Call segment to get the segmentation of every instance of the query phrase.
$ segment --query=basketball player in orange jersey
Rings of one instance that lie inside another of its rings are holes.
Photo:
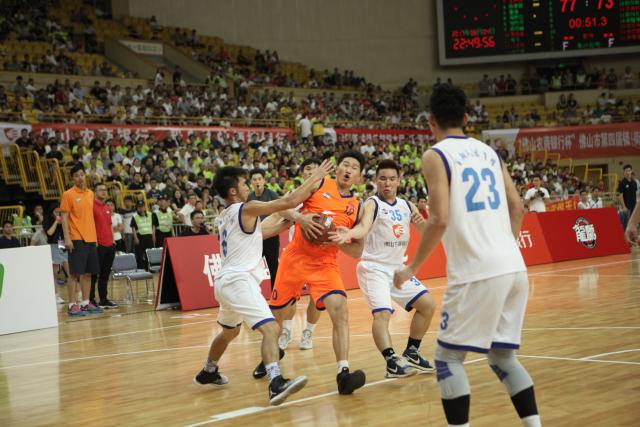
[[[307,284],[311,298],[315,301],[317,310],[327,310],[333,325],[333,345],[337,363],[337,380],[339,394],[351,394],[355,390],[363,386],[366,378],[364,372],[359,370],[350,373],[348,361],[349,340],[348,313],[345,288],[338,269],[337,252],[341,250],[353,257],[358,257],[362,248],[362,241],[356,241],[348,244],[338,245],[332,243],[312,244],[306,236],[306,232],[299,224],[300,215],[320,213],[331,216],[335,225],[351,228],[357,224],[360,211],[360,202],[350,190],[353,185],[359,182],[365,161],[361,152],[347,151],[339,156],[336,169],[336,179],[326,178],[311,191],[300,212],[290,214],[296,223],[296,227],[292,241],[286,248],[279,262],[279,270],[269,305],[276,319],[281,325],[283,320],[292,318],[303,285]],[[254,378],[262,370],[260,364],[254,373]]]

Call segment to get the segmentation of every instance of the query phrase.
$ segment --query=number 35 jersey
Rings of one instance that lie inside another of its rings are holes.
[[[447,266],[448,280],[450,284],[468,283],[516,272],[526,271],[526,267],[512,232],[502,169],[501,160],[492,148],[480,141],[467,137],[448,137],[431,148],[442,158],[449,181],[449,223],[442,240],[447,257]]]
[[[221,262],[221,267],[217,277],[220,278],[226,274],[239,273],[251,273],[260,283],[265,277],[262,261],[263,242],[260,218],[257,219],[253,232],[246,232],[240,220],[244,203],[234,203],[227,207],[218,217],[216,221],[219,231]]]

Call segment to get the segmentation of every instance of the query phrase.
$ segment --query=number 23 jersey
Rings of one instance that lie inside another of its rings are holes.
[[[525,263],[512,233],[501,161],[492,148],[478,140],[467,137],[447,137],[432,148],[443,160],[449,181],[449,223],[442,240],[447,257],[448,283],[453,284],[473,282],[516,272],[526,271]]]

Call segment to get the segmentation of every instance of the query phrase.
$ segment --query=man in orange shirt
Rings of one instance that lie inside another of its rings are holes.
[[[97,250],[97,236],[93,213],[94,193],[87,188],[84,167],[81,163],[77,163],[70,171],[74,186],[63,193],[61,200],[62,221],[65,243],[65,248],[69,253],[68,259],[71,277],[68,283],[68,316],[83,316],[89,313],[102,313],[102,309],[90,303],[89,298],[91,283],[91,275],[99,273],[99,266]],[[82,293],[82,301],[78,305],[76,301],[77,286],[80,286]]]
[[[322,213],[331,216],[335,225],[351,228],[357,224],[360,211],[360,202],[350,189],[360,181],[365,159],[361,152],[347,151],[339,156],[335,179],[327,178],[314,186],[299,213],[288,212],[292,220],[296,221],[296,227],[292,242],[286,248],[279,262],[279,268],[269,305],[278,322],[291,318],[302,288],[306,284],[318,310],[327,310],[333,325],[333,342],[338,368],[337,382],[339,394],[350,394],[365,384],[365,374],[360,370],[349,372],[348,356],[349,344],[348,313],[345,288],[338,269],[337,254],[339,249],[352,256],[359,257],[362,242],[339,245],[330,243],[314,244],[309,241],[309,231],[314,232],[312,227],[305,229],[301,224],[300,215],[310,215]],[[264,376],[262,363],[255,370],[254,377],[259,378]]]

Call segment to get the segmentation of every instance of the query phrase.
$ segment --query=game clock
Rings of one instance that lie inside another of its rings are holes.
[[[440,64],[445,65],[510,61],[577,56],[587,56],[636,52],[640,51],[640,0],[488,0],[484,1],[460,0],[437,0]]]

